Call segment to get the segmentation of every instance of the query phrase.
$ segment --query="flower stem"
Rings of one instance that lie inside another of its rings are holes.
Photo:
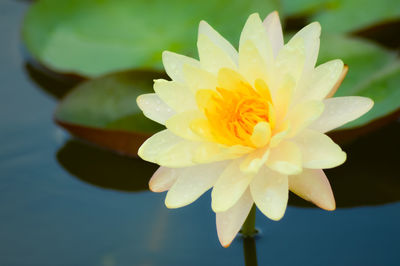
[[[256,231],[255,227],[256,213],[256,208],[254,203],[253,205],[243,225],[242,224],[241,234],[245,237],[251,237],[255,235]]]

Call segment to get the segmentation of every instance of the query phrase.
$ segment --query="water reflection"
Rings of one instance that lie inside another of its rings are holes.
[[[400,201],[400,181],[398,167],[398,153],[400,129],[400,123],[396,121],[370,134],[360,137],[343,148],[348,154],[348,159],[344,165],[326,171],[334,192],[338,208],[371,205],[376,205]],[[124,191],[138,191],[147,189],[147,183],[152,174],[156,170],[157,166],[139,159],[127,158],[99,148],[90,144],[76,140],[70,140],[57,152],[57,160],[69,173],[84,181],[97,186]],[[289,205],[304,207],[315,207],[309,203],[293,194],[289,198]]]
[[[52,71],[31,60],[24,64],[25,70],[31,80],[37,85],[46,93],[51,96],[57,99],[61,99],[74,87],[80,82],[86,79],[73,75],[69,75],[59,74]]]
[[[57,152],[57,160],[62,167],[71,174],[83,181],[99,187],[123,191],[140,191],[148,189],[148,182],[153,173],[158,167],[153,164],[145,162],[139,159],[121,156],[77,140],[70,140]]]

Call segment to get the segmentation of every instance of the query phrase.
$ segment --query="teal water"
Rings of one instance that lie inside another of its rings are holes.
[[[52,114],[57,104],[57,96],[62,95],[71,84],[66,81],[50,81],[32,66],[27,64],[19,34],[21,22],[29,3],[24,1],[1,0],[0,5],[0,87],[0,265],[83,265],[245,265],[245,245],[247,265],[353,265],[399,265],[400,209],[400,193],[399,148],[400,122],[395,119],[387,125],[343,145],[349,159],[342,167],[327,171],[337,200],[338,209],[333,212],[323,211],[292,195],[285,217],[280,222],[272,222],[257,212],[257,226],[261,232],[254,242],[237,238],[227,250],[218,244],[215,226],[215,218],[210,207],[210,193],[206,194],[189,207],[169,211],[163,204],[165,194],[150,193],[147,188],[147,183],[156,166],[137,159],[122,157],[74,139],[52,122]]]

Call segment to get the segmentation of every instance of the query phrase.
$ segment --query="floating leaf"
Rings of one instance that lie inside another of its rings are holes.
[[[108,75],[92,80],[83,83],[70,92],[62,101],[58,107],[55,114],[55,119],[57,123],[64,127],[74,135],[92,142],[104,147],[129,155],[136,156],[138,148],[148,136],[157,131],[162,130],[161,126],[144,117],[141,111],[136,104],[136,97],[142,94],[152,92],[152,83],[154,78],[159,78],[162,74],[150,72],[127,71]]]
[[[340,129],[355,127],[363,125],[373,120],[386,115],[394,111],[400,107],[400,82],[399,61],[396,57],[396,54],[382,48],[368,41],[356,38],[347,37],[339,35],[323,35],[321,41],[319,63],[338,58],[342,59],[349,68],[348,74],[339,88],[335,96],[343,96],[356,95],[369,97],[374,100],[375,104],[372,110],[360,118],[344,126]]]
[[[58,0],[41,0],[34,4],[27,14],[23,26],[23,36],[25,44],[34,57],[51,69],[62,72],[76,72],[85,76],[96,76],[118,70],[137,68],[150,68],[161,69],[161,53],[164,49],[192,56],[196,56],[195,47],[199,20],[205,20],[215,27],[222,34],[234,43],[238,43],[239,33],[249,13],[260,12],[260,16],[266,16],[268,12],[278,9],[278,5],[274,1],[254,0],[243,1],[221,0],[217,1],[207,0],[186,1],[182,0],[155,0],[151,1],[143,0]]]

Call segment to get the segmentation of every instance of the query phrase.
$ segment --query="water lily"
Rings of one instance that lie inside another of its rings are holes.
[[[316,22],[309,24],[292,37],[285,45],[278,13],[273,11],[263,22],[257,13],[250,15],[240,35],[239,52],[206,22],[200,22],[197,41],[199,60],[167,51],[163,52],[163,62],[166,72],[172,80],[154,80],[155,93],[142,95],[137,100],[138,104],[148,118],[166,126],[166,129],[150,137],[140,148],[138,154],[142,159],[161,165],[150,180],[150,190],[157,192],[168,191],[165,201],[167,208],[177,208],[190,204],[212,187],[212,209],[216,214],[217,232],[221,244],[226,247],[230,244],[242,226],[254,203],[262,213],[272,220],[279,220],[284,216],[290,191],[326,210],[335,210],[335,202],[329,182],[322,169],[335,167],[346,161],[346,154],[325,133],[359,117],[370,109],[374,103],[368,98],[352,96],[331,98],[345,71],[342,60],[333,60],[315,67],[319,49],[320,24]]]

